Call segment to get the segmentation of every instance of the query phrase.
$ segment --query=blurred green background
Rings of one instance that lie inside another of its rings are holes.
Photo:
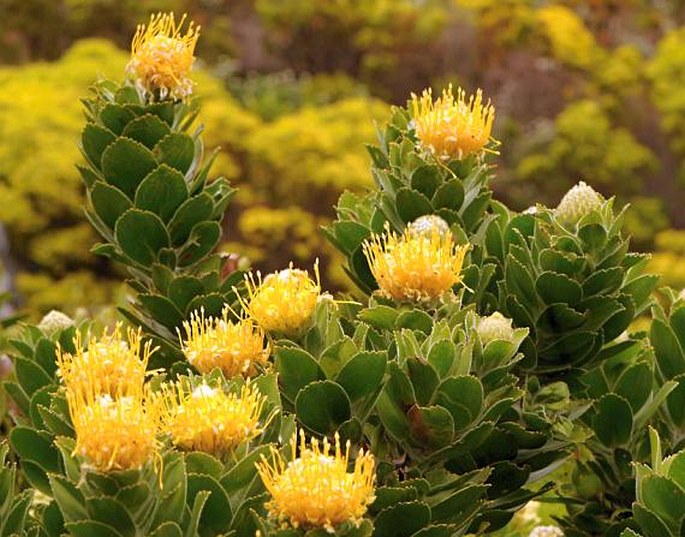
[[[495,136],[502,141],[494,189],[498,197],[519,211],[538,201],[554,206],[568,188],[582,178],[605,195],[616,195],[620,204],[632,203],[627,222],[636,249],[654,251],[653,268],[664,274],[664,284],[685,287],[685,211],[685,0],[0,0],[0,252],[6,285],[14,291],[16,304],[35,317],[54,307],[71,314],[83,306],[91,313],[122,297],[121,276],[112,265],[88,252],[97,239],[79,209],[83,192],[75,166],[80,160],[77,144],[83,121],[79,100],[98,76],[121,79],[135,25],[157,11],[187,12],[202,27],[195,78],[204,103],[205,146],[223,148],[214,171],[228,177],[241,191],[229,211],[222,249],[243,255],[264,272],[281,268],[291,260],[305,268],[320,256],[326,288],[345,288],[339,262],[316,229],[333,215],[332,206],[343,189],[361,190],[372,185],[364,143],[374,142],[374,121],[384,121],[391,104],[404,104],[410,93],[452,82],[471,91],[481,86],[497,108]]]

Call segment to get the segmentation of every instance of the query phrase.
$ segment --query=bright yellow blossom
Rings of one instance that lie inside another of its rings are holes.
[[[66,390],[70,413],[76,436],[75,454],[82,456],[87,460],[87,464],[100,471],[136,469],[153,459],[157,452],[156,434],[157,430],[154,415],[148,411],[144,402],[142,384],[136,393],[114,397],[91,390],[85,392]]]
[[[266,399],[255,387],[245,385],[239,394],[226,393],[220,388],[214,388],[204,383],[193,387],[186,381],[163,386],[155,398],[156,413],[158,417],[161,430],[170,434],[173,443],[182,449],[202,451],[220,456],[226,454],[243,442],[251,439],[261,433],[263,429],[259,419]]]
[[[149,357],[156,349],[151,349],[151,341],[143,342],[140,328],[136,330],[129,328],[127,332],[127,341],[122,340],[122,324],[118,322],[112,332],[105,331],[99,339],[90,335],[86,350],[83,346],[81,333],[77,332],[74,340],[75,354],[64,352],[59,346],[57,350],[57,362],[59,369],[59,374],[68,390],[75,392],[114,395],[119,394],[123,396],[137,392],[144,381]]]
[[[187,99],[192,92],[194,82],[188,77],[195,59],[194,51],[199,35],[200,28],[191,21],[184,36],[181,32],[186,18],[185,14],[177,25],[173,13],[151,15],[149,23],[139,25],[131,44],[131,58],[127,68],[136,85],[153,99],[158,98],[162,100],[168,97],[180,100]]]
[[[254,376],[258,372],[260,367],[266,365],[270,352],[268,344],[265,345],[265,332],[250,319],[242,319],[235,322],[228,319],[229,308],[225,306],[221,318],[205,317],[203,309],[192,314],[189,322],[183,322],[185,337],[180,335],[182,349],[190,363],[201,373],[207,373],[218,367],[227,379],[239,375],[246,377]]]
[[[338,434],[333,447],[326,438],[321,445],[317,439],[313,439],[307,448],[304,432],[300,431],[299,456],[287,464],[276,450],[272,451],[273,461],[269,462],[264,456],[257,466],[259,474],[272,499],[266,504],[270,517],[296,528],[323,528],[332,534],[337,527],[345,523],[351,523],[358,526],[367,510],[368,505],[374,500],[374,459],[371,453],[359,450],[352,472],[348,472],[350,445],[348,440],[343,454]],[[297,448],[297,434],[290,440],[293,456]]]
[[[316,281],[312,280],[306,270],[294,269],[291,263],[289,268],[266,276],[263,281],[258,271],[256,280],[253,274],[246,276],[246,282],[249,300],[243,304],[249,315],[267,332],[280,334],[290,337],[296,337],[302,335],[310,325],[312,316],[321,292],[319,277],[318,264],[314,266]]]
[[[475,95],[471,95],[467,102],[465,91],[458,87],[455,99],[451,84],[437,100],[433,101],[432,89],[424,90],[420,98],[413,93],[411,103],[416,134],[421,146],[442,160],[460,159],[481,151],[491,139],[491,133],[495,116],[495,109],[489,102],[484,105],[482,91],[478,90]]]
[[[380,295],[400,301],[428,301],[441,298],[462,280],[461,272],[468,245],[456,245],[451,233],[442,234],[438,227],[434,227],[432,232],[415,233],[410,226],[401,236],[387,229],[382,236],[374,235],[363,243],[363,250],[372,273],[378,284]]]

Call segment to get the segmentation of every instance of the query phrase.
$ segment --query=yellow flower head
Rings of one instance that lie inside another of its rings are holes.
[[[214,388],[204,383],[194,387],[186,381],[163,386],[154,399],[161,430],[169,434],[174,444],[182,449],[202,451],[220,456],[229,452],[243,442],[252,439],[263,431],[260,416],[266,398],[255,388],[248,385],[244,386],[239,394],[227,394],[220,388]]]
[[[317,439],[311,439],[311,447],[307,447],[304,432],[300,430],[300,452],[298,457],[287,463],[276,450],[272,451],[273,461],[269,462],[263,456],[257,467],[261,478],[272,498],[266,505],[270,517],[296,528],[323,528],[333,534],[336,527],[348,522],[358,526],[369,505],[374,499],[374,460],[373,455],[360,449],[354,463],[353,471],[348,473],[350,444],[348,440],[343,453],[338,435],[335,436],[334,451],[326,438],[321,445]],[[291,446],[294,454],[297,447],[297,435],[293,435]]]
[[[265,347],[265,336],[263,330],[250,319],[244,319],[234,322],[228,319],[229,308],[225,306],[221,318],[205,317],[203,309],[192,314],[189,322],[183,322],[185,337],[179,334],[182,348],[189,362],[201,373],[207,373],[218,367],[227,379],[239,375],[249,377],[256,374],[261,366],[266,365],[270,352],[268,343]]]
[[[382,296],[401,301],[428,301],[441,298],[455,285],[461,282],[461,271],[468,245],[456,245],[451,233],[442,234],[440,228],[435,226],[429,234],[425,230],[418,234],[409,226],[401,236],[387,229],[383,236],[375,235],[363,243],[363,250],[369,264],[370,269],[379,287],[379,291]]]
[[[148,411],[144,402],[143,387],[139,386],[138,392],[114,398],[107,394],[101,394],[93,390],[82,392],[67,390],[67,399],[76,435],[76,443],[75,454],[85,457],[90,465],[99,471],[124,470],[140,468],[148,461],[152,460],[157,452],[156,434],[157,430],[154,415]]]
[[[118,394],[123,396],[137,392],[144,382],[149,356],[157,349],[151,349],[151,341],[142,342],[141,330],[127,329],[127,341],[122,340],[121,322],[117,324],[112,332],[105,331],[99,339],[90,335],[87,350],[83,348],[81,334],[77,332],[73,342],[77,352],[73,354],[67,353],[58,347],[57,354],[57,362],[62,379],[68,391],[85,393],[92,391],[96,394],[107,394],[111,396]]]
[[[249,301],[244,302],[243,305],[250,316],[267,332],[282,334],[289,337],[294,337],[302,335],[310,325],[312,316],[320,295],[318,263],[314,266],[316,281],[312,280],[306,270],[294,269],[291,263],[288,269],[267,275],[263,281],[258,271],[256,280],[251,273],[246,280]]]
[[[431,89],[424,90],[420,98],[412,93],[412,108],[416,134],[421,146],[442,160],[460,159],[481,151],[490,140],[495,116],[495,109],[489,102],[484,105],[482,91],[478,90],[475,95],[471,95],[467,102],[465,91],[458,87],[455,100],[451,84],[434,103]]]
[[[189,76],[194,60],[194,51],[199,35],[200,28],[191,21],[184,36],[181,31],[186,18],[185,14],[177,25],[173,13],[163,14],[152,15],[148,24],[139,24],[131,46],[131,58],[127,68],[128,73],[132,76],[137,86],[154,98],[158,96],[162,100],[168,97],[181,100],[185,99],[192,93],[193,83]]]

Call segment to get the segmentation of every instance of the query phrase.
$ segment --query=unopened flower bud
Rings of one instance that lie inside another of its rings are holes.
[[[59,330],[63,330],[74,325],[74,320],[65,314],[57,310],[52,310],[43,317],[37,327],[46,335],[50,335]]]
[[[494,340],[511,340],[513,336],[512,320],[505,317],[500,312],[495,312],[487,317],[483,317],[479,322],[476,329],[483,346]]]
[[[601,208],[604,200],[602,196],[595,191],[592,187],[581,181],[566,193],[555,210],[556,217],[564,224],[576,224],[582,218],[593,211]]]
[[[564,537],[564,533],[559,527],[555,526],[538,526],[533,529],[529,535],[529,537]]]
[[[419,236],[430,237],[435,232],[437,232],[441,238],[446,238],[451,232],[448,223],[442,218],[436,215],[424,215],[411,222],[408,227],[410,235],[414,237],[421,237]]]

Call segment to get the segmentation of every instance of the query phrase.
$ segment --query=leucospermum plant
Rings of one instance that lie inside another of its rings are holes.
[[[530,500],[555,488],[551,472],[569,460],[571,479],[553,493],[568,504],[568,513],[558,520],[567,536],[615,535],[664,527],[675,536],[681,521],[662,508],[676,495],[677,471],[633,465],[645,462],[647,426],[663,431],[665,451],[682,449],[685,354],[683,301],[672,293],[659,304],[650,299],[657,279],[643,272],[647,256],[631,253],[621,227],[623,212],[582,181],[557,206],[516,214],[492,198],[495,108],[480,91],[447,88],[436,99],[429,89],[394,111],[370,152],[375,190],[341,195],[336,218],[323,232],[345,256],[345,269],[359,292],[339,302],[321,288],[317,263],[311,271],[291,265],[271,274],[234,272],[214,250],[222,235],[221,222],[234,191],[224,178],[210,179],[212,156],[205,160],[201,129],[192,127],[199,112],[191,70],[200,27],[170,14],[156,14],[136,31],[124,82],[98,82],[85,103],[86,123],[81,140],[87,216],[104,241],[93,249],[129,270],[130,304],[119,312],[133,326],[101,331],[60,318],[25,329],[22,339],[14,340],[16,378],[4,385],[18,408],[10,440],[24,478],[39,494],[17,492],[12,468],[0,470],[0,490],[12,497],[0,501],[0,532],[23,532],[34,537],[103,536],[430,537],[484,534],[501,528]],[[631,322],[651,309],[654,318],[649,334],[629,334]]]

